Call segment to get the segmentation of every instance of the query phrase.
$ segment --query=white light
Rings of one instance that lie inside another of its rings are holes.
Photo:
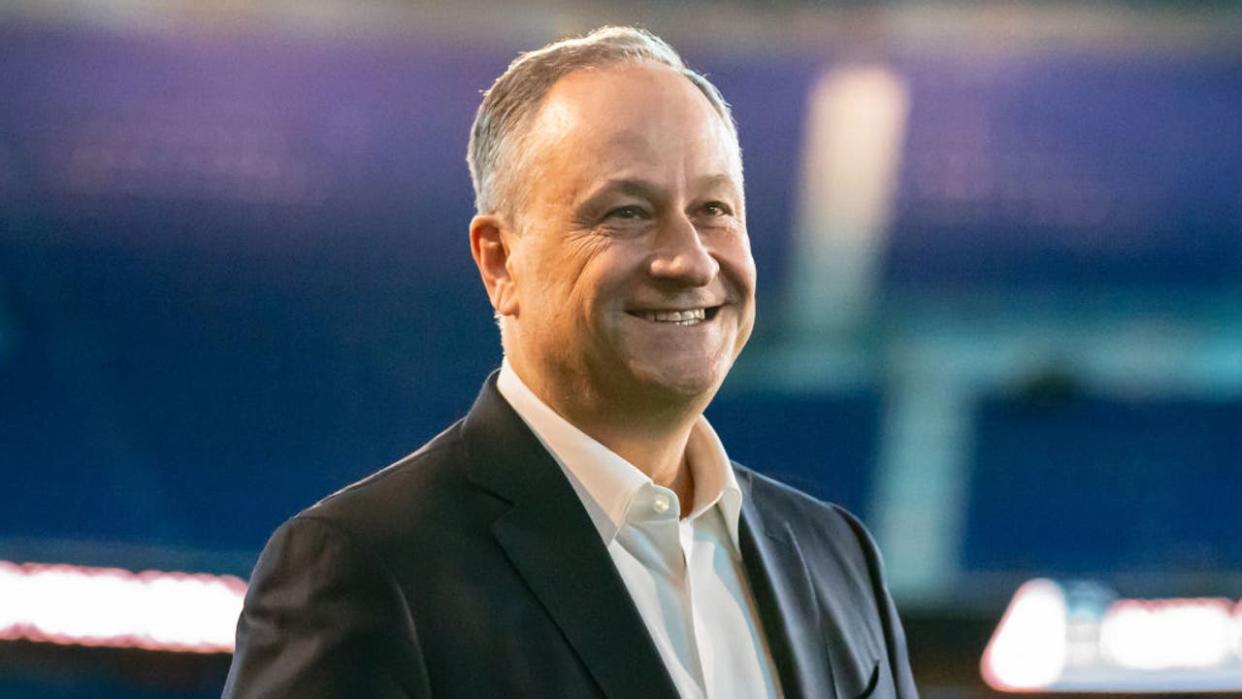
[[[1063,587],[1047,580],[1037,580],[1020,587],[984,654],[981,670],[985,680],[993,689],[1010,692],[1131,694],[1135,693],[1242,692],[1242,604],[1221,598],[1124,599],[1100,584],[1081,581]]]
[[[1065,667],[1067,651],[1067,607],[1065,597],[1060,587],[1050,580],[1038,579],[1025,583],[1016,593],[984,655],[981,668],[984,679],[994,689],[1008,691],[1034,690],[1048,687],[1057,681]]]
[[[1231,611],[1231,602],[1223,599],[1172,599],[1168,600],[1120,600],[1111,606],[1101,622],[1100,647],[1104,656],[1119,666],[1140,670],[1160,670],[1172,668],[1208,668],[1222,665],[1234,652],[1236,630]]]
[[[239,577],[152,571],[137,573],[115,568],[96,568],[56,564],[16,564],[0,560],[0,638],[98,646],[135,647],[148,649],[211,653],[233,651],[235,625],[242,606],[246,585]]]
[[[1242,599],[1235,606],[1233,616],[1232,648],[1237,658],[1242,659]]]

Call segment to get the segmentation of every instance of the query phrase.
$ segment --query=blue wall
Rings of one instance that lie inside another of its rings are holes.
[[[467,129],[480,94],[519,46],[466,47],[444,40],[294,38],[288,35],[130,35],[11,26],[0,50],[0,199],[0,460],[6,483],[0,539],[129,541],[198,550],[256,552],[276,523],[317,498],[407,453],[463,412],[500,356],[494,328],[466,248],[471,195],[464,159]],[[885,288],[930,295],[962,289],[1236,289],[1242,274],[1242,145],[1233,126],[1242,122],[1242,62],[1235,56],[956,56],[947,53],[894,54],[888,63],[910,86],[912,108],[884,277]],[[1175,497],[1159,511],[1163,518],[1220,505],[1212,489],[1172,488],[1187,467],[1232,484],[1232,442],[1186,452],[1182,421],[1201,439],[1225,439],[1231,419],[1193,405],[1168,407],[1159,416],[1099,417],[1107,406],[1070,408],[1056,419],[988,404],[980,411],[967,568],[1089,568],[1097,551],[1054,552],[1006,514],[1040,522],[1047,500],[1059,502],[1058,522],[1086,527],[1095,503],[1068,485],[1068,474],[1127,469]],[[689,58],[717,82],[736,108],[747,165],[751,236],[762,282],[759,345],[778,345],[807,95],[821,71],[846,59],[829,53],[705,53]],[[711,412],[736,458],[866,513],[882,439],[883,385],[848,392],[730,393]],[[1118,440],[1134,432],[1151,441],[1125,448],[1163,456],[1136,468]],[[1066,457],[1039,449],[1067,440],[1096,444]],[[1213,550],[1212,560],[1240,564],[1237,548]],[[1141,552],[1152,566],[1174,553],[1157,547]],[[1184,536],[1217,535],[1213,520]],[[1138,562],[1136,543],[1112,553]]]

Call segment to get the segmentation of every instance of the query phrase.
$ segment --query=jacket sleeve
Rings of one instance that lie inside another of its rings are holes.
[[[333,523],[304,514],[285,523],[272,535],[255,568],[237,626],[236,647],[223,695],[226,699],[364,697],[391,698],[422,698],[431,694],[414,627],[404,596],[383,562]]]
[[[853,528],[866,558],[867,566],[880,620],[883,628],[887,652],[896,695],[900,699],[919,699],[910,664],[905,634],[894,602],[885,582],[883,559],[874,540],[861,522],[849,512],[841,508],[837,508]]]

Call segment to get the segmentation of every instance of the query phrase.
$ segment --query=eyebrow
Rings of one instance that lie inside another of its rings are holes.
[[[590,198],[594,199],[599,195],[615,193],[620,193],[655,200],[661,199],[663,195],[661,188],[653,182],[641,179],[620,178],[608,181],[594,192]]]
[[[607,181],[589,194],[580,204],[579,209],[588,208],[597,203],[601,198],[615,194],[623,194],[661,203],[666,197],[662,187],[648,180],[633,178],[616,178]],[[734,178],[727,174],[715,174],[698,177],[692,185],[695,190],[715,189],[722,187],[729,189],[731,194],[740,195],[740,190],[736,185]]]
[[[579,218],[588,218],[596,214],[607,198],[619,194],[631,196],[656,203],[662,202],[665,197],[660,187],[653,182],[647,180],[630,178],[616,178],[607,181],[593,190],[574,207],[575,216]]]

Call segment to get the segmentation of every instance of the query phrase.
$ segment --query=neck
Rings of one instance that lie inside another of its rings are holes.
[[[673,490],[677,495],[684,515],[693,506],[694,482],[685,454],[691,432],[707,401],[672,401],[659,398],[618,400],[592,387],[563,386],[556,382],[546,380],[542,373],[527,371],[510,357],[511,368],[534,394],[560,416],[580,430],[626,460],[652,479],[655,483]]]
[[[584,432],[626,460],[648,476],[657,484],[671,489],[676,493],[684,511],[693,503],[694,486],[692,474],[686,458],[686,448],[698,414],[668,416],[662,421],[619,419],[615,410],[602,412],[582,411],[580,406],[550,406]]]

